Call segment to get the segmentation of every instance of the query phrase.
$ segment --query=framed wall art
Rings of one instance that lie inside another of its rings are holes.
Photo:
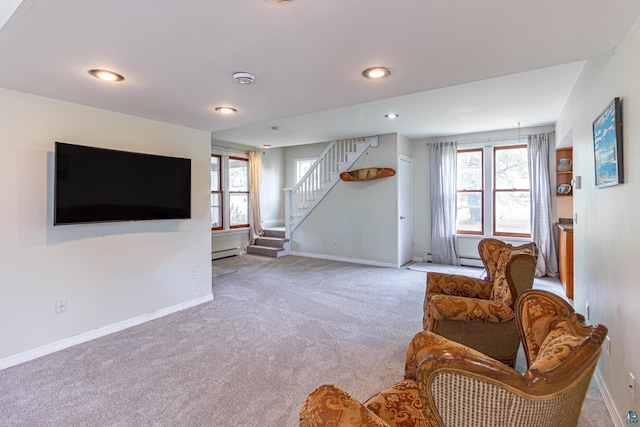
[[[593,134],[595,165],[595,184],[597,188],[606,187],[624,183],[623,161],[622,118],[621,102],[620,98],[616,97],[593,122]]]

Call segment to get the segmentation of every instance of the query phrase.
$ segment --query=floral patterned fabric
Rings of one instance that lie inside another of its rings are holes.
[[[427,421],[419,395],[416,383],[412,380],[404,380],[378,393],[365,402],[364,405],[366,407],[382,419],[391,427],[431,427],[431,424]]]
[[[423,308],[424,312],[423,321],[423,330],[433,330],[435,319],[433,315],[433,309],[432,298],[437,295],[476,298],[484,300],[488,300],[492,290],[493,283],[480,279],[459,275],[445,274],[447,273],[428,272],[426,279],[426,293]]]
[[[512,308],[514,300],[506,277],[506,266],[508,262],[513,254],[513,251],[507,248],[503,248],[500,252],[498,259],[492,288],[490,298],[493,302],[503,303]]]
[[[541,346],[535,361],[531,364],[530,369],[548,370],[553,368],[566,359],[571,354],[572,350],[584,342],[585,337],[576,336],[574,330],[573,332],[565,320],[556,324],[555,328],[547,335]]]
[[[437,320],[479,321],[492,322],[505,322],[515,319],[515,314],[511,307],[503,303],[477,299],[473,298],[453,297],[445,295],[433,295],[431,298],[430,311],[430,319]]]
[[[328,384],[319,387],[310,394],[303,405],[300,411],[300,427],[327,427],[350,426],[375,427],[391,427],[386,423],[365,407],[348,393],[339,387]]]
[[[330,384],[319,387],[310,394],[300,410],[300,427],[346,427],[350,426],[367,427],[431,427],[430,423],[426,420],[415,381],[411,380],[404,380],[378,393],[362,404],[341,388]]]
[[[503,249],[508,249],[512,254],[528,254],[537,257],[537,249],[534,242],[515,247],[493,238],[488,238],[481,241],[478,246],[479,254],[487,272],[487,276],[485,280],[492,281],[495,279],[494,275],[497,269],[500,256]]]
[[[527,297],[523,302],[520,312],[520,321],[526,344],[527,357],[528,361],[535,361],[541,348],[543,343],[551,331],[555,329],[556,325],[564,319],[568,319],[571,314],[567,308],[556,304],[549,299],[541,295]]]
[[[442,294],[475,298],[488,299],[490,295],[493,283],[488,281],[467,276],[433,272],[427,272],[426,294]]]
[[[426,356],[435,350],[443,349],[452,350],[467,354],[472,354],[485,357],[485,355],[471,348],[445,338],[429,331],[423,331],[418,333],[414,336],[409,344],[406,352],[405,367],[405,379],[415,380],[418,366]]]

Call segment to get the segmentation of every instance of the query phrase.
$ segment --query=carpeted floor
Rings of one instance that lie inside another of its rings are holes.
[[[214,261],[214,301],[22,364],[0,371],[0,426],[298,426],[298,411],[308,393],[323,382],[340,385],[361,400],[402,378],[405,347],[410,339],[421,327],[425,271],[373,267],[292,256],[276,259],[244,255]],[[602,426],[613,425],[597,389],[592,386],[583,409],[580,426]]]

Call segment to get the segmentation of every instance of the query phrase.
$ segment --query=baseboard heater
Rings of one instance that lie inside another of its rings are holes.
[[[481,267],[485,267],[480,259],[472,258],[461,257],[460,260],[460,266]],[[432,258],[431,253],[423,253],[423,262],[432,262]]]
[[[240,255],[241,252],[240,247],[233,247],[235,248],[224,249],[222,250],[212,251],[212,260],[223,258]]]

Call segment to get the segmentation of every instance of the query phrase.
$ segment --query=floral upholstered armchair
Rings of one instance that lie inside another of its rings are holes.
[[[427,273],[424,307],[423,328],[447,338],[473,348],[489,356],[514,367],[520,340],[515,323],[514,302],[522,291],[532,288],[536,270],[537,250],[535,242],[515,247],[495,239],[483,239],[479,245],[479,251],[487,273],[486,279],[482,279],[459,275],[433,272]]]
[[[349,426],[384,427],[443,427],[476,426],[569,427],[577,425],[582,405],[608,330],[604,325],[587,326],[569,304],[560,297],[541,290],[524,291],[516,303],[518,328],[523,341],[528,370],[521,373],[477,351],[428,331],[423,331],[414,336],[407,349],[404,379],[360,403],[347,392],[335,385],[324,385],[314,390],[307,398],[300,411],[300,427],[344,427]]]

